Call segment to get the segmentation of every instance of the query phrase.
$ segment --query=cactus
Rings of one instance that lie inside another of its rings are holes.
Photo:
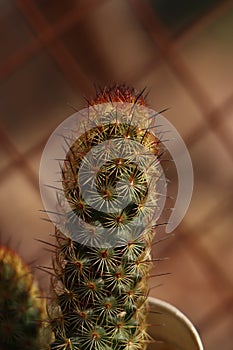
[[[85,131],[78,138],[74,138],[61,166],[63,194],[58,201],[62,209],[64,196],[70,210],[64,210],[61,216],[62,226],[56,229],[56,251],[53,259],[54,275],[51,282],[52,300],[48,308],[49,321],[53,334],[53,338],[50,344],[50,350],[144,350],[151,340],[146,330],[148,283],[149,273],[152,265],[151,246],[156,224],[153,214],[157,205],[157,198],[155,192],[156,184],[160,176],[158,165],[159,161],[160,143],[158,139],[151,131],[151,121],[143,109],[146,103],[142,93],[136,94],[134,90],[123,85],[116,85],[108,89],[101,90],[93,100],[89,101],[88,116],[84,126]]]
[[[29,268],[15,252],[3,246],[0,246],[0,350],[22,349],[39,350],[40,348],[40,338],[41,322],[40,322],[45,315],[44,302],[39,298],[40,294],[39,290],[30,272]]]

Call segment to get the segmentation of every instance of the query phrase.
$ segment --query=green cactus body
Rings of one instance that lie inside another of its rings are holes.
[[[151,133],[147,115],[143,113],[144,99],[141,94],[136,95],[134,91],[121,86],[116,86],[108,90],[104,89],[91,103],[90,113],[84,127],[85,131],[78,138],[73,140],[61,167],[63,192],[70,209],[62,216],[64,231],[56,230],[57,247],[53,263],[56,277],[52,279],[53,302],[49,305],[49,319],[54,336],[50,346],[50,350],[140,350],[145,349],[151,340],[146,331],[146,324],[148,285],[147,281],[151,267],[151,243],[153,238],[155,222],[152,215],[157,203],[154,189],[159,176],[158,166],[159,142],[155,135]],[[118,205],[123,202],[124,204],[119,210]],[[98,145],[104,145],[101,149]]]
[[[45,315],[44,302],[39,298],[40,294],[37,286],[33,280],[32,276],[28,267],[15,252],[3,246],[0,246],[0,350],[22,349],[39,350],[40,348],[40,332],[41,326],[40,321]]]

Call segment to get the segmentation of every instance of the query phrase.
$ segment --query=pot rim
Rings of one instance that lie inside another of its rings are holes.
[[[148,297],[148,301],[150,305],[158,305],[165,309],[166,309],[177,318],[181,320],[181,322],[185,324],[192,334],[196,341],[199,348],[199,350],[204,350],[203,344],[201,340],[200,336],[197,330],[193,324],[187,316],[176,307],[168,302],[165,301],[157,298],[152,297]]]

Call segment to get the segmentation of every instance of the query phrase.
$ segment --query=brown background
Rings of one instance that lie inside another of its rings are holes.
[[[232,225],[233,125],[232,121],[233,97],[233,1],[131,0],[0,0],[0,7],[0,157],[0,219],[1,241],[16,249],[26,261],[32,264],[49,264],[50,255],[35,238],[50,240],[49,233],[53,233],[53,225],[40,220],[42,207],[38,184],[39,163],[42,151],[48,137],[58,124],[74,112],[69,104],[79,109],[85,105],[84,97],[93,96],[95,84],[103,85],[123,81],[141,89],[147,86],[149,93],[148,102],[153,109],[158,110],[169,107],[166,116],[178,130],[187,144],[194,165],[195,185],[191,205],[182,223],[176,230],[176,236],[154,247],[154,257],[171,257],[155,266],[153,273],[172,272],[170,276],[151,278],[151,288],[163,282],[161,287],[151,289],[150,294],[169,301],[185,312],[192,320],[200,331],[206,350],[232,349],[233,301],[233,246]],[[34,272],[43,288],[47,287],[48,276],[42,273]]]

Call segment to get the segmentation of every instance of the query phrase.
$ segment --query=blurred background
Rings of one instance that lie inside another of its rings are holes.
[[[72,106],[80,110],[86,104],[85,99],[94,95],[96,85],[102,86],[117,82],[124,82],[140,90],[147,88],[149,105],[157,111],[169,107],[165,116],[177,129],[186,143],[193,161],[195,183],[192,201],[186,216],[175,232],[175,236],[153,247],[154,256],[171,258],[155,265],[153,273],[171,272],[171,275],[150,279],[150,295],[171,302],[189,316],[200,332],[206,350],[232,350],[233,301],[233,237],[232,233],[233,169],[233,1],[214,0],[53,0],[0,0],[0,177],[0,222],[1,242],[17,250],[29,264],[50,265],[50,253],[36,239],[52,241],[53,225],[42,220],[39,210],[43,208],[40,197],[38,179],[40,158],[47,139],[56,127],[73,112]],[[34,272],[41,286],[46,290],[49,276],[39,271]],[[172,193],[174,172],[171,168],[169,177],[171,181],[170,189]],[[158,229],[158,237],[164,228]]]

